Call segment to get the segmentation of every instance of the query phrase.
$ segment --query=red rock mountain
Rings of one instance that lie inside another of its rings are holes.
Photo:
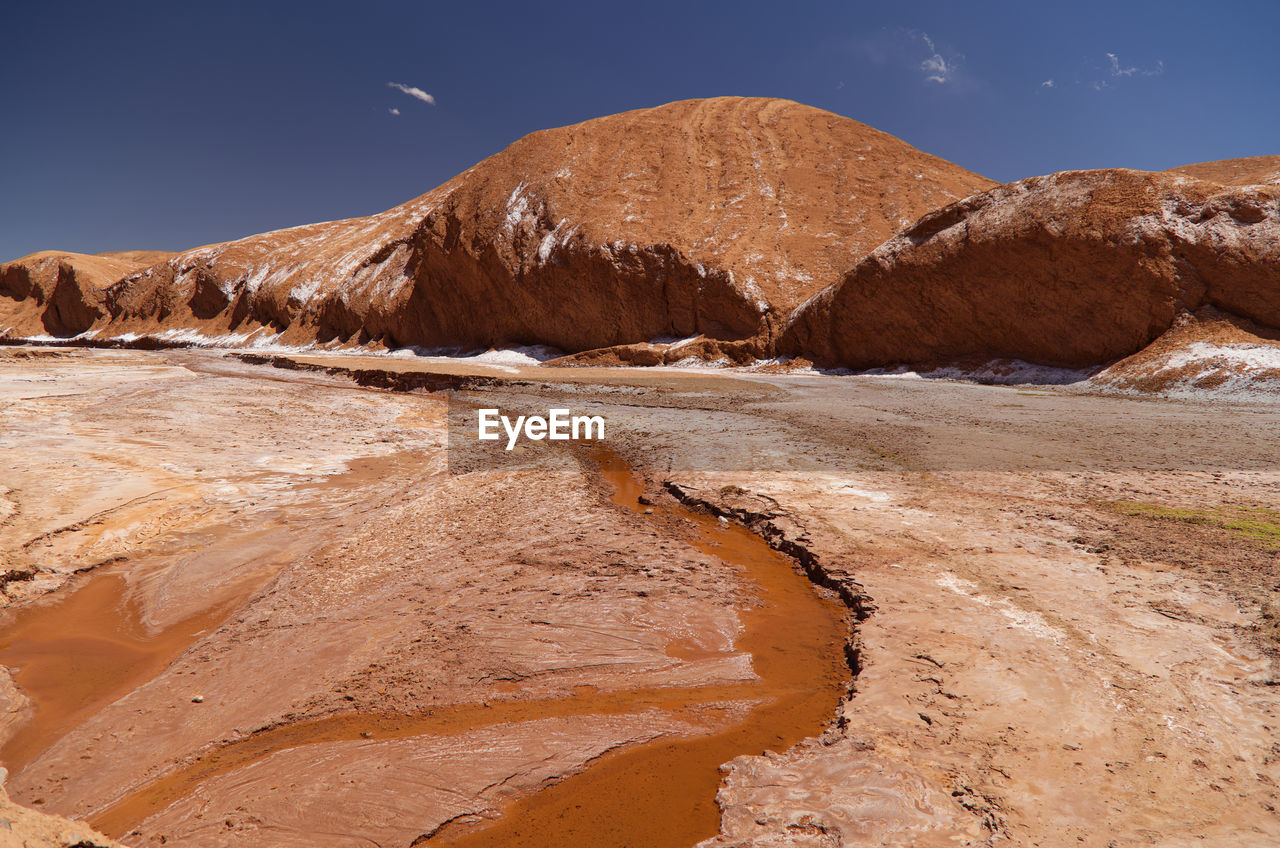
[[[704,334],[718,339],[767,339],[792,309],[898,230],[928,211],[992,186],[992,182],[850,119],[785,100],[727,97],[673,103],[531,134],[423,196],[375,216],[293,228],[192,250],[127,276],[97,299],[97,286],[76,320],[43,320],[49,332],[63,334],[85,330],[87,315],[101,335],[191,327],[211,336],[269,327],[293,342],[336,340],[430,347],[538,343],[578,351],[662,337]],[[18,285],[0,291],[12,299],[24,296]]]
[[[41,251],[0,266],[0,334],[29,336],[46,333],[57,336],[67,336],[81,333],[109,315],[106,306],[106,289],[127,275],[147,266],[166,259],[174,254],[155,251],[133,251],[95,255],[50,251]]]
[[[1003,185],[927,215],[854,266],[841,281],[812,298],[792,315],[779,347],[823,364],[862,368],[896,363],[976,358],[1018,358],[1041,363],[1071,366],[1100,364],[1136,352],[1168,330],[1178,316],[1208,306],[1272,327],[1280,327],[1280,185],[1232,185],[1171,173],[1103,170],[1058,173]],[[1254,164],[1208,163],[1179,170],[1247,181],[1264,174]]]

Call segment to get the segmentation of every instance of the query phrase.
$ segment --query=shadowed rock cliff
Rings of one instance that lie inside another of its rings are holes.
[[[1135,352],[1169,329],[1178,315],[1210,305],[1269,326],[1280,326],[1280,185],[1229,186],[1183,176],[1124,170],[1061,172],[1004,185],[929,214],[855,265],[841,281],[820,293],[793,314],[780,341],[780,349],[825,364],[857,368],[944,359],[1015,358],[1053,365],[1076,366],[1103,363]]]

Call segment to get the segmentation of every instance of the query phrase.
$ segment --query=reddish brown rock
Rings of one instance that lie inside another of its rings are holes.
[[[0,845],[8,848],[126,848],[121,844],[98,833],[82,822],[44,813],[12,802],[4,790],[0,776]]]
[[[7,331],[14,335],[35,335],[45,333],[57,336],[72,336],[89,329],[95,322],[107,316],[104,290],[124,276],[146,265],[172,255],[154,251],[136,251],[110,254],[92,255],[52,251],[42,251],[0,265],[0,332]]]
[[[1168,169],[1165,173],[1192,177],[1219,183],[1225,185],[1251,185],[1271,183],[1280,183],[1280,155],[1239,158],[1205,162]]]
[[[1090,379],[1090,386],[1107,393],[1147,394],[1198,399],[1273,400],[1280,391],[1280,331],[1205,306],[1196,313],[1181,315],[1171,329],[1140,351],[1113,364]]]
[[[794,313],[779,345],[784,351],[803,354],[822,364],[861,368],[904,362],[968,358],[1016,358],[1053,365],[1076,366],[1103,363],[1135,352],[1168,330],[1178,315],[1209,304],[1269,326],[1280,326],[1280,185],[1225,186],[1204,180],[1129,170],[1061,172],[1004,185],[928,215],[857,264],[839,283],[821,292]]]
[[[431,347],[539,343],[574,351],[701,334],[724,341],[766,337],[795,306],[897,230],[927,211],[991,186],[991,182],[855,121],[790,101],[759,98],[719,98],[678,102],[531,134],[425,195],[379,215],[288,229],[186,252],[124,280],[109,292],[110,333],[190,328],[212,335],[268,328],[295,342],[340,340]]]
[[[555,358],[543,364],[551,366],[647,366],[674,365],[689,361],[738,365],[749,365],[768,355],[766,345],[757,340],[724,341],[700,336],[668,343],[637,343],[590,350]]]

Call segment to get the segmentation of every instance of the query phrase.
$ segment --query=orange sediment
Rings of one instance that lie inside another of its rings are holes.
[[[16,685],[30,699],[30,718],[0,748],[0,762],[15,774],[63,735],[98,710],[159,673],[186,650],[200,634],[217,625],[229,612],[235,601],[224,602],[153,633],[143,624],[138,604],[128,597],[126,578],[112,568],[89,575],[81,585],[50,603],[37,602],[17,610],[0,629],[0,664],[10,668]]]
[[[834,715],[849,676],[842,648],[847,635],[846,609],[820,593],[789,561],[751,531],[681,507],[651,507],[656,511],[693,523],[692,544],[700,550],[743,568],[759,588],[760,605],[742,611],[744,630],[737,647],[750,651],[758,680],[747,687],[751,697],[765,700],[742,722],[708,736],[655,742],[607,757],[585,771],[511,805],[500,820],[482,829],[454,836],[446,832],[422,844],[464,848],[519,845],[523,848],[623,848],[686,848],[718,832],[720,815],[715,798],[721,779],[720,766],[739,755],[783,750],[818,733]],[[619,458],[606,455],[600,465],[614,489],[613,502],[635,511],[643,488]]]
[[[345,714],[275,726],[223,745],[183,765],[129,795],[91,818],[91,825],[105,833],[121,836],[151,815],[180,800],[207,779],[231,772],[283,750],[309,745],[366,739],[387,740],[423,736],[453,736],[492,726],[560,717],[618,715],[658,709],[696,725],[708,723],[709,715],[723,712],[723,706],[758,696],[752,683],[699,687],[655,687],[615,692],[598,692],[587,686],[573,696],[551,700],[515,700],[436,707],[424,715]]]
[[[758,588],[758,601],[741,611],[743,630],[735,649],[750,652],[757,680],[709,685],[598,691],[586,686],[570,697],[548,700],[505,700],[441,707],[422,715],[345,714],[271,727],[209,750],[136,789],[90,819],[95,828],[120,838],[149,817],[187,796],[203,782],[294,747],[347,740],[460,734],[486,727],[565,716],[616,715],[658,710],[691,726],[700,736],[667,737],[602,756],[584,771],[509,806],[502,818],[480,829],[451,825],[423,844],[457,846],[669,846],[686,847],[717,832],[720,814],[715,802],[722,764],[737,756],[784,749],[819,732],[833,716],[849,676],[843,657],[847,610],[821,593],[784,557],[751,531],[681,507],[652,507],[658,518],[678,518],[695,548],[740,568]],[[221,616],[211,612],[144,640],[132,608],[121,599],[124,584],[118,575],[100,574],[57,605],[23,610],[0,637],[0,662],[19,666],[18,682],[37,704],[36,717],[2,753],[25,763],[103,703],[109,685],[112,700],[161,670],[204,627]],[[641,485],[620,460],[607,455],[600,464],[617,504],[637,512]],[[697,653],[691,646],[675,642],[667,648],[673,657]]]

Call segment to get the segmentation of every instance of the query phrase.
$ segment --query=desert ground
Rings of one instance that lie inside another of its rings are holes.
[[[1275,468],[1275,404],[1105,396],[1071,386],[988,386],[942,380],[730,369],[524,367],[344,354],[267,356],[203,350],[138,351],[19,345],[0,349],[0,546],[5,607],[0,622],[0,760],[7,769],[8,817],[44,817],[51,833],[76,818],[125,845],[239,846],[460,845],[668,846],[1280,845],[1280,677],[1273,664],[1280,646],[1280,477]],[[527,411],[564,407],[606,418],[603,443],[541,443],[504,454],[469,452],[465,417],[479,405]],[[48,844],[111,844],[96,835]]]

